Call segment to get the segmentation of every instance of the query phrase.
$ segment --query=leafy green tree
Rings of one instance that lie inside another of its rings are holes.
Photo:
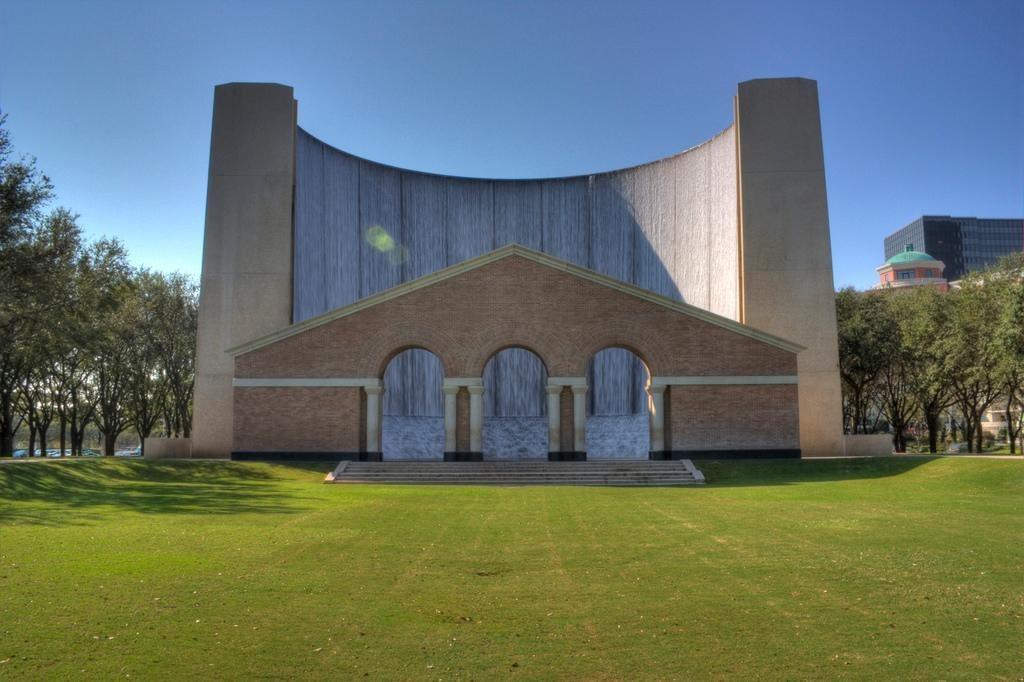
[[[951,404],[950,383],[944,365],[943,335],[947,333],[949,322],[949,308],[947,295],[932,287],[918,287],[900,294],[901,300],[900,313],[901,340],[912,369],[910,380],[913,393],[928,431],[929,451],[933,453],[938,452],[938,439],[942,426],[942,414]]]
[[[94,328],[90,344],[90,392],[95,402],[92,418],[104,439],[104,455],[113,456],[117,439],[132,423],[127,397],[132,348],[133,322],[131,298],[134,294],[133,272],[123,247],[117,240],[100,240],[91,246],[87,254],[87,266],[85,273],[93,299]]]
[[[963,424],[969,451],[981,451],[983,443],[981,423],[982,415],[999,395],[1002,387],[998,370],[1001,359],[996,339],[997,317],[992,314],[993,287],[988,287],[983,273],[966,277],[959,288],[951,291],[947,296],[950,314],[948,331],[943,336],[943,368],[950,380],[951,394],[963,418]]]
[[[879,377],[879,388],[878,392],[880,409],[888,422],[893,436],[893,444],[895,452],[905,452],[907,444],[907,430],[918,411],[919,406],[915,384],[919,360],[908,341],[904,319],[907,310],[914,302],[905,296],[906,292],[885,290],[868,294],[883,302],[881,309],[884,318],[881,323],[883,329],[891,336],[890,341],[882,346],[882,350],[887,351]]]
[[[998,311],[996,341],[999,360],[998,369],[1002,386],[1002,397],[1007,419],[1007,436],[1011,454],[1015,454],[1018,441],[1024,428],[1024,254],[1014,254],[1003,259],[985,275],[986,284],[993,289],[993,297]]]
[[[13,450],[13,438],[23,418],[16,410],[20,389],[31,366],[25,350],[31,345],[31,321],[41,301],[36,288],[45,275],[45,264],[38,259],[34,242],[44,208],[53,195],[51,182],[36,167],[34,160],[23,157],[15,160],[9,134],[5,127],[6,117],[0,117],[0,340],[0,455],[10,455]]]
[[[163,309],[165,281],[162,275],[146,271],[135,274],[133,287],[127,301],[126,312],[127,327],[125,334],[129,340],[125,362],[126,402],[135,429],[144,447],[145,439],[151,435],[162,415],[168,396],[168,378],[161,365],[160,343],[157,341],[159,322]]]
[[[160,361],[160,365],[167,382],[167,398],[164,405],[164,428],[166,435],[190,438],[192,421],[192,400],[194,381],[196,337],[198,314],[198,287],[191,279],[178,273],[161,276],[161,285],[155,291],[156,312],[152,321],[152,336]]]
[[[838,329],[840,368],[844,397],[846,431],[853,433],[869,433],[869,415],[878,390],[880,377],[893,356],[898,339],[898,330],[888,310],[886,292],[858,292],[850,287],[837,292],[836,305]]]

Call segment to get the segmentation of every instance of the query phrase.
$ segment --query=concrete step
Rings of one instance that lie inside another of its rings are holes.
[[[593,486],[669,486],[703,484],[703,476],[689,460],[661,461],[633,460],[611,460],[580,462],[535,461],[446,462],[428,461],[342,462],[326,480],[337,483],[457,484],[484,485],[567,485]]]

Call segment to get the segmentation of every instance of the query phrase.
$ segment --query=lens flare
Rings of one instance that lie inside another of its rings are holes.
[[[395,249],[395,240],[384,228],[379,225],[373,225],[366,231],[365,238],[368,244],[375,249],[383,253],[388,253]]]

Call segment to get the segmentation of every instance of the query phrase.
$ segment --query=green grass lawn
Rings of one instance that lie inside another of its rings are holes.
[[[1021,679],[1024,674],[1024,462],[915,458],[866,461],[704,462],[709,486],[684,488],[513,488],[322,485],[324,466],[126,461],[54,462],[0,465],[0,677],[175,678],[590,678],[982,678]]]

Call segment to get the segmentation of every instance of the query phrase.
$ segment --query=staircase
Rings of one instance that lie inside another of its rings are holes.
[[[424,461],[343,462],[326,478],[326,482],[341,483],[440,484],[503,485],[513,486],[532,485],[598,486],[670,486],[704,484],[704,475],[688,460],[659,461],[639,460],[600,460],[580,462],[552,462],[543,460],[521,461],[456,462]]]

